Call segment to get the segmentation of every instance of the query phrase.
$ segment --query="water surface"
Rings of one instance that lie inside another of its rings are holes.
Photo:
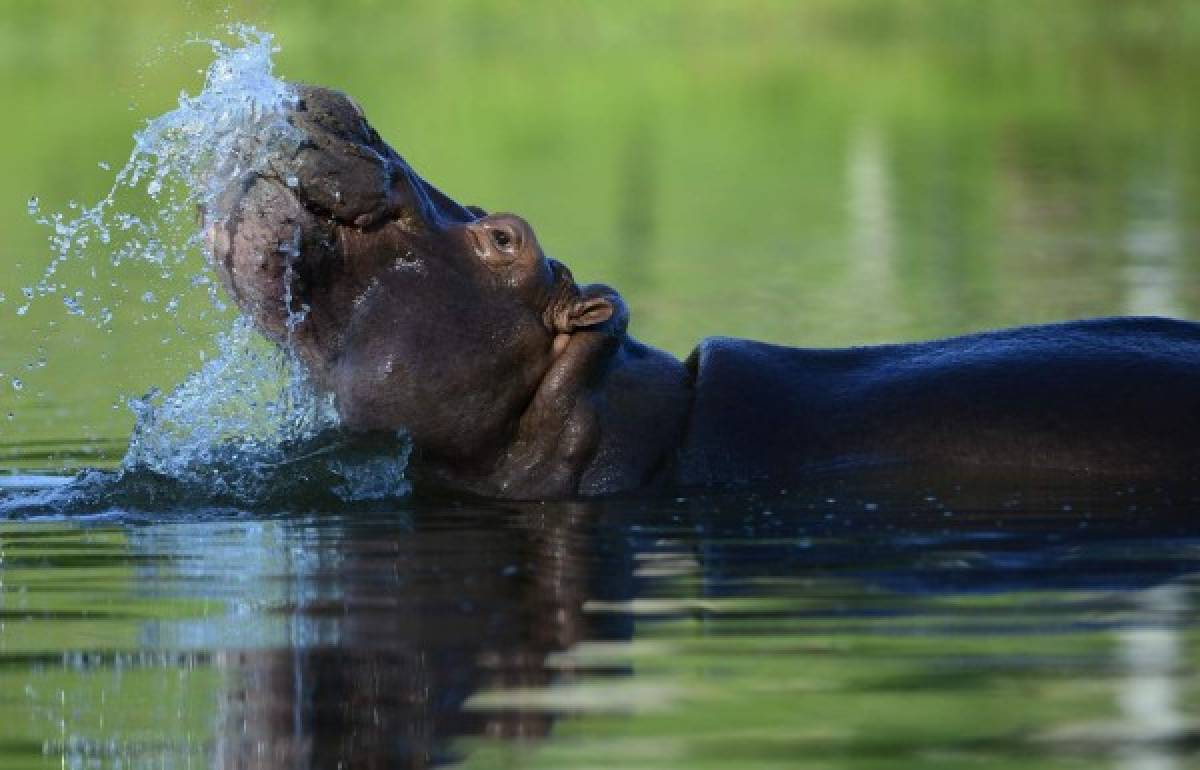
[[[127,512],[2,524],[3,587],[0,634],[0,765],[7,767],[427,767],[446,762],[468,767],[822,767],[1186,767],[1194,762],[1199,551],[1194,522],[1198,491],[1051,480],[963,489],[944,479],[815,479],[803,489],[569,503],[499,505],[419,498],[373,510],[256,514],[225,510]]]

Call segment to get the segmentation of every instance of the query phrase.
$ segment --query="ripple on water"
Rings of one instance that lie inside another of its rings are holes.
[[[651,767],[930,766],[931,756],[951,767],[1116,766],[1135,755],[1154,767],[1192,766],[1196,726],[1186,707],[1200,694],[1194,675],[1200,554],[1193,528],[1178,529],[1186,495],[1148,490],[1132,494],[1093,489],[1026,494],[1021,508],[939,495],[964,515],[952,528],[922,494],[839,485],[835,497],[802,485],[787,494],[693,493],[681,502],[653,498],[533,504],[409,500],[391,509],[124,520],[0,523],[4,600],[0,614],[0,742],[20,734],[31,742],[5,748],[20,759],[137,766],[243,766],[263,754],[303,758],[294,765],[525,767],[593,767],[599,754],[618,767]],[[1123,519],[1129,500],[1161,514]],[[890,513],[866,513],[855,499],[869,495]],[[1093,518],[1085,530],[1064,502]]]

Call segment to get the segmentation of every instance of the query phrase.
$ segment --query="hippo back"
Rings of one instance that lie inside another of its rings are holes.
[[[1200,466],[1200,324],[1156,318],[1114,318],[1026,327],[918,343],[839,349],[800,349],[727,338],[706,339],[687,361],[693,377],[694,398],[690,421],[674,468],[675,482],[685,485],[765,481],[782,482],[825,469],[901,463],[1047,469],[1118,474],[1192,476]]]

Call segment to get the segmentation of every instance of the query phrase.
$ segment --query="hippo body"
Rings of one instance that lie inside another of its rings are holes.
[[[1109,318],[1008,329],[919,343],[833,349],[801,349],[726,338],[706,339],[688,359],[694,398],[670,480],[681,485],[787,480],[822,469],[881,464],[911,463],[1062,470],[1131,475],[1191,475],[1200,465],[1200,324],[1161,318]]]
[[[628,335],[629,313],[618,292],[604,285],[577,285],[565,265],[546,256],[527,221],[460,204],[425,181],[369,126],[361,110],[341,93],[302,86],[289,120],[307,140],[280,150],[269,165],[232,181],[205,222],[212,264],[232,297],[267,336],[290,348],[334,399],[346,430],[361,437],[405,431],[413,443],[409,471],[415,483],[492,497],[525,499],[613,493],[653,485],[692,485],[787,481],[825,468],[906,463],[1061,469],[1129,474],[1191,474],[1200,462],[1200,327],[1189,322],[1142,318],[1093,320],[992,332],[930,342],[833,350],[796,349],[720,338],[706,340],[685,363]]]

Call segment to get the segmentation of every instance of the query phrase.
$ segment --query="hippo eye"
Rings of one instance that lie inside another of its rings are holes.
[[[503,230],[498,229],[491,231],[491,236],[493,241],[497,247],[504,251],[510,251],[512,247],[513,241],[512,237],[508,233]]]

